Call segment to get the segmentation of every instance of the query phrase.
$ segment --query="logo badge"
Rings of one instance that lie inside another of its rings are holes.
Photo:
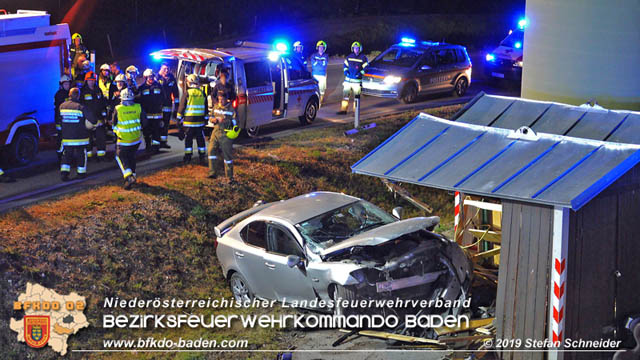
[[[24,335],[26,343],[31,347],[36,348],[40,348],[45,346],[48,342],[50,335],[50,316],[45,316],[25,315],[23,319],[24,319]]]

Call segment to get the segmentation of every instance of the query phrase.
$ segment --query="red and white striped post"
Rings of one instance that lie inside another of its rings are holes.
[[[454,197],[454,241],[457,242],[458,238],[458,229],[459,225],[462,202],[461,196],[460,192],[456,191]]]
[[[552,248],[552,264],[550,280],[551,280],[550,289],[548,338],[553,342],[554,346],[549,349],[548,360],[564,359],[563,353],[556,351],[563,348],[565,322],[566,312],[566,289],[567,267],[568,237],[569,215],[569,208],[556,207],[554,211]]]

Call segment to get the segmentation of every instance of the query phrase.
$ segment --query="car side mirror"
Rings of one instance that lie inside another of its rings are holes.
[[[428,65],[422,65],[420,69],[422,71],[429,70],[432,68]]]
[[[403,216],[403,207],[398,206],[400,207],[395,207],[392,211],[392,215],[399,220],[401,220]]]
[[[298,256],[294,255],[291,255],[287,256],[287,265],[289,268],[293,268],[301,264],[302,263],[302,259]]]

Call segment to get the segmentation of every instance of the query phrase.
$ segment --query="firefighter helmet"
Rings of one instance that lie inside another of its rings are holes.
[[[126,82],[126,79],[124,74],[119,74],[115,77],[114,81],[117,82]]]
[[[296,47],[300,47],[302,51],[303,47],[303,43],[302,45],[301,41],[297,41],[293,43],[293,47],[295,51]]]
[[[145,77],[149,77],[154,75],[153,70],[149,68],[148,68],[143,72],[143,76]]]
[[[106,63],[105,63],[101,65],[100,68],[101,72],[103,70],[109,70],[110,72],[110,66]]]
[[[133,91],[127,88],[124,89],[120,91],[120,95],[121,101],[133,101],[134,99],[134,95]]]
[[[84,60],[82,63],[82,68],[85,69],[89,69],[91,66],[91,64],[89,60]]]
[[[79,38],[82,42],[82,36],[78,33],[74,33],[72,36],[72,40],[78,39]]]
[[[63,74],[60,79],[60,83],[67,82],[71,82],[72,80],[70,76],[66,74]]]
[[[241,130],[240,129],[237,125],[235,125],[230,129],[226,129],[224,130],[226,134],[227,138],[232,139],[230,140],[236,139],[239,135]]]
[[[327,45],[325,41],[321,40],[316,43],[316,49],[320,46],[324,46],[325,50],[327,47]]]
[[[362,46],[358,41],[354,41],[351,46],[351,50],[352,52],[354,48],[357,47],[362,51]]]
[[[97,78],[96,74],[92,71],[90,71],[86,73],[84,79],[85,81],[90,80],[96,80]]]
[[[127,67],[126,70],[127,73],[135,73],[136,75],[140,73],[139,72],[138,68],[133,65],[131,65]]]
[[[186,79],[189,86],[197,86],[198,84],[198,78],[196,74],[189,74]]]

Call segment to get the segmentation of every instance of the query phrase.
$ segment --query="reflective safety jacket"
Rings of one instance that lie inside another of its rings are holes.
[[[89,145],[89,130],[87,130],[85,121],[88,120],[95,124],[96,122],[81,103],[73,100],[69,100],[60,105],[60,110],[62,138],[62,146],[84,146]]]
[[[141,105],[147,116],[147,119],[152,120],[157,120],[162,119],[162,110],[164,98],[163,88],[159,83],[154,81],[150,86],[146,82],[138,88],[139,92],[139,101],[138,101]]]
[[[177,117],[181,121],[184,117],[183,124],[184,127],[200,127],[205,125],[205,121],[208,120],[207,109],[207,99],[204,92],[199,88],[193,87],[184,92],[178,108]]]
[[[162,76],[158,76],[158,82],[162,85],[164,98],[163,101],[163,111],[167,112],[171,111],[171,107],[173,103],[178,104],[180,99],[179,91],[176,79],[171,73],[168,73],[166,78]]]
[[[130,105],[125,105],[121,104],[116,106],[113,117],[113,130],[117,137],[117,145],[129,146],[139,144],[142,136],[142,124],[146,122],[146,117],[142,108],[137,102]]]
[[[97,83],[103,95],[103,98],[108,100],[109,99],[109,95],[110,87],[112,82],[109,78],[105,78],[99,77]]]
[[[69,91],[65,90],[61,87],[55,94],[54,96],[55,118],[56,130],[60,131],[62,129],[61,124],[61,119],[59,111],[60,105],[64,102],[69,100],[69,96],[68,95]]]
[[[362,83],[362,78],[365,72],[365,69],[368,65],[368,59],[364,54],[360,53],[357,55],[353,52],[348,55],[344,62],[343,68],[345,77],[345,82]]]
[[[90,111],[94,118],[99,119],[98,123],[101,124],[106,117],[106,101],[103,96],[102,92],[99,88],[94,86],[93,90],[88,87],[85,83],[81,90],[80,97],[80,102],[84,105],[87,110]]]
[[[326,76],[327,72],[327,68],[329,60],[329,57],[326,52],[321,55],[316,52],[311,57],[312,70],[312,74],[315,75]]]
[[[213,117],[217,120],[217,125],[224,129],[231,129],[236,123],[236,111],[232,106],[232,102],[227,102],[226,105],[221,105],[217,103],[213,108],[211,115]]]

